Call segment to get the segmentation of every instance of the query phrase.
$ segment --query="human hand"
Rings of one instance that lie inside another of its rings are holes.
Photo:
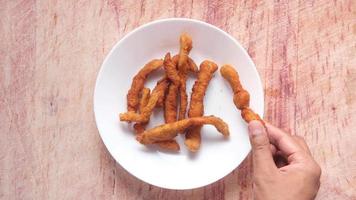
[[[264,126],[258,121],[251,121],[248,126],[249,130],[250,139],[252,147],[253,166],[254,198],[258,200],[309,200],[314,199],[319,189],[321,170],[319,166],[313,158],[309,149],[305,141],[300,137],[290,135],[275,127],[269,124],[266,124],[268,135]],[[284,166],[277,165],[272,157],[281,156],[285,158],[286,162]]]

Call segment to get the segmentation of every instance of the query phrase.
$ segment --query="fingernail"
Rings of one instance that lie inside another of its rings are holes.
[[[249,123],[249,133],[253,136],[255,136],[262,135],[264,130],[263,129],[263,125],[258,121],[253,121]]]
[[[253,129],[252,134],[253,136],[262,135],[263,131],[262,133],[262,130],[258,129],[254,130]]]

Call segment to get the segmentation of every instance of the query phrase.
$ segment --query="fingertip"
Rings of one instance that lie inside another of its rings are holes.
[[[258,120],[254,120],[252,121],[248,124],[248,128],[250,132],[256,130],[256,129],[260,129],[263,128],[263,124],[259,121]]]
[[[248,126],[250,127],[263,126],[261,122],[258,120],[251,120],[253,121],[249,122]]]
[[[256,120],[252,121],[248,124],[251,146],[252,146],[252,151],[253,163],[255,174],[261,173],[264,174],[272,173],[276,168],[275,164],[274,163],[272,155],[276,150],[273,145],[271,145],[267,136],[264,125],[259,121]]]

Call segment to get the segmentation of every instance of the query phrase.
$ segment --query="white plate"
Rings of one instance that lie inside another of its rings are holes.
[[[227,63],[232,64],[239,72],[242,84],[251,94],[251,107],[262,116],[264,107],[263,91],[258,73],[250,57],[238,42],[224,31],[212,25],[197,20],[175,18],[155,21],[139,27],[127,35],[116,44],[106,58],[98,75],[94,95],[94,110],[96,122],[102,139],[108,150],[118,163],[130,173],[141,180],[153,185],[170,189],[191,189],[207,185],[221,179],[237,167],[244,159],[250,151],[250,146],[246,125],[240,117],[240,113],[234,106],[230,87],[217,70],[209,86],[205,98],[205,115],[214,115],[219,117],[229,124],[231,137],[227,140],[211,126],[205,126],[202,130],[202,144],[198,153],[190,154],[184,146],[182,134],[177,138],[181,148],[180,153],[169,153],[146,147],[136,141],[132,129],[127,123],[119,122],[118,114],[126,111],[126,95],[133,77],[144,64],[154,58],[163,58],[166,52],[171,52],[173,56],[178,52],[179,44],[179,35],[184,31],[193,37],[193,48],[190,55],[198,65],[205,59],[213,60],[220,66]],[[163,123],[162,110],[157,110],[151,118],[149,128]],[[146,86],[153,87],[163,72],[161,71],[149,77]],[[187,84],[187,91],[190,95],[192,85],[195,77],[190,77]]]

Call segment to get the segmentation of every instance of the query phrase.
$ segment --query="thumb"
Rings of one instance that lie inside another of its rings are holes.
[[[274,164],[272,153],[270,148],[270,144],[266,131],[265,127],[263,126],[261,122],[255,120],[250,122],[248,126],[251,145],[252,145],[252,151],[253,163],[254,173],[269,173],[274,170],[277,169],[275,163]]]

